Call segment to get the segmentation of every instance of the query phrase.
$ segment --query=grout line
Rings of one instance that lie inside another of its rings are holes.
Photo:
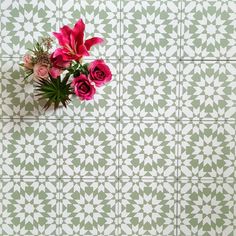
[[[178,218],[179,214],[178,210],[179,204],[179,179],[178,181],[179,175],[179,166],[180,148],[181,148],[180,141],[180,122],[178,122],[177,125],[176,130],[177,128],[177,138],[176,149],[177,153],[176,158],[177,158],[176,163],[176,183],[175,181],[176,187],[176,192],[175,207],[176,215],[175,220],[176,226],[176,230],[175,232],[176,236],[178,236],[179,220]],[[183,14],[183,0],[180,0],[180,33],[180,53],[179,51],[180,55],[179,56],[180,58],[178,66],[178,91],[178,120],[180,121],[182,113],[181,112],[181,105],[183,89],[183,86],[181,82],[181,63],[182,51],[182,40]]]
[[[42,180],[54,182],[59,182],[63,180],[68,180],[75,181],[73,180],[89,181],[93,180],[94,181],[105,181],[109,182],[120,181],[149,181],[165,181],[173,183],[176,183],[177,180],[180,184],[180,182],[191,181],[209,181],[215,183],[220,181],[221,182],[232,183],[236,182],[236,177],[184,177],[178,177],[180,178],[172,177],[166,177],[158,176],[154,177],[142,176],[139,177],[125,176],[119,178],[117,177],[87,177],[83,176],[85,177],[71,177],[51,178],[38,178],[34,177],[30,178],[20,177],[1,177],[0,180],[6,181],[11,180],[33,181],[38,181]]]
[[[199,62],[222,62],[220,61],[225,62],[236,62],[236,59],[225,59],[221,58],[217,59],[219,58],[213,59],[202,58],[198,59],[193,58],[191,59],[185,58],[181,58],[180,61],[181,61],[185,62],[183,61],[190,62],[196,62],[194,61]]]
[[[182,58],[182,32],[183,28],[182,30],[183,24],[183,13],[182,15],[183,11],[183,0],[180,0],[180,18],[179,25],[180,29],[178,30],[180,30],[179,35],[180,33],[179,38],[180,47],[179,54],[179,59],[180,57],[179,61],[183,60],[182,59],[181,56]]]
[[[58,212],[59,210],[58,215],[58,224],[59,222],[58,231],[58,236],[62,235],[62,201],[61,197],[62,185],[61,181],[59,178],[58,185],[58,191],[59,189],[58,196]]]
[[[58,129],[58,138],[59,144],[58,148],[59,153],[58,160],[59,161],[58,164],[57,169],[58,167],[58,176],[57,180],[58,184],[58,198],[57,203],[58,205],[57,210],[59,211],[58,214],[58,232],[58,236],[62,235],[62,229],[61,224],[62,220],[61,217],[62,212],[61,207],[61,175],[62,175],[61,171],[62,153],[63,148],[62,143],[63,138],[62,137],[62,121],[60,120],[57,125]]]
[[[3,205],[4,207],[3,202],[4,197],[3,190],[4,186],[2,185],[4,184],[1,178],[0,181],[1,179],[0,186],[0,207],[1,209],[0,214],[1,220],[0,218],[1,224],[0,228],[1,226],[1,230],[2,232],[2,227],[4,222],[3,218],[4,220],[3,215]],[[1,165],[0,167],[2,167]]]
[[[0,179],[11,179],[15,180],[19,179],[26,180],[48,180],[53,181],[70,179],[73,180],[73,179],[90,180],[103,180],[107,179],[108,181],[112,181],[120,179],[121,180],[128,180],[132,179],[137,180],[154,180],[152,179],[161,180],[167,180],[172,181],[177,179],[180,180],[216,180],[216,181],[220,180],[224,180],[228,181],[229,180],[231,181],[235,179],[236,181],[236,177],[220,177],[222,176],[214,177],[179,177],[179,178],[172,176],[167,177],[161,176],[134,176],[136,177],[128,176],[123,176],[119,177],[113,176],[91,176],[71,177],[51,177],[53,178],[47,177],[25,177],[21,176],[23,177],[1,177]]]
[[[176,149],[177,153],[176,158],[177,158],[176,163],[177,167],[176,165],[176,183],[175,181],[176,187],[176,198],[175,202],[176,218],[175,217],[176,223],[176,236],[178,236],[179,219],[178,218],[179,214],[178,210],[179,204],[179,161],[181,148],[180,141],[180,123],[178,123],[176,129],[177,127],[177,141],[176,145],[177,145]]]
[[[234,208],[236,207],[236,173],[235,175],[236,171],[236,165],[234,165],[234,180],[233,185],[234,191],[233,200],[234,204]],[[234,209],[234,215],[233,224],[233,229],[235,233],[236,231],[236,214]],[[234,150],[235,148],[235,154],[236,152],[236,131],[235,134],[235,145]],[[236,130],[236,123],[234,129]]]
[[[172,122],[177,122],[181,121],[183,122],[187,121],[198,122],[236,122],[236,119],[231,118],[223,119],[219,119],[199,118],[198,119],[192,118],[194,119],[188,118],[183,118],[183,117],[175,119],[168,118],[164,119],[152,118],[119,118],[110,118],[112,119],[108,118],[103,119],[99,118],[66,118],[60,117],[62,118],[50,118],[50,119],[46,117],[45,118],[33,117],[26,117],[22,116],[16,117],[8,116],[10,117],[0,117],[0,120],[5,120],[7,121],[12,120],[18,122],[19,120],[26,121],[46,121],[44,120],[51,121],[59,121],[63,120],[76,121],[97,121],[106,122],[104,121],[111,122],[118,122],[116,123],[123,122],[130,122],[134,121],[145,122],[159,122],[157,121],[163,122],[167,121]]]
[[[119,106],[118,113],[119,111],[118,118],[118,148],[118,163],[117,172],[118,178],[116,179],[117,187],[117,201],[116,199],[117,208],[116,210],[118,211],[116,215],[117,219],[116,219],[118,226],[117,224],[117,229],[115,229],[115,235],[119,236],[121,233],[121,221],[120,223],[121,217],[121,208],[120,210],[121,204],[120,200],[121,202],[120,196],[121,198],[120,189],[121,188],[120,175],[121,153],[121,70],[122,68],[121,55],[122,57],[121,53],[123,53],[123,46],[121,46],[122,39],[121,36],[122,32],[122,28],[121,28],[124,23],[122,20],[122,10],[121,12],[122,6],[122,0],[119,0],[119,8],[120,6],[119,12],[120,10],[119,15],[120,19],[119,20],[120,24],[120,28],[119,43],[120,43],[119,48],[119,54],[120,59],[119,64],[119,72],[118,80],[119,84],[118,89],[119,98],[118,105]]]

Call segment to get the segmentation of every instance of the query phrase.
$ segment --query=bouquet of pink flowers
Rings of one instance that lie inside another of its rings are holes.
[[[53,34],[58,40],[60,47],[53,52],[49,52],[52,47],[52,38],[48,37],[43,39],[35,45],[30,54],[29,53],[24,56],[22,65],[26,72],[25,79],[32,75],[36,79],[38,96],[42,96],[39,98],[48,100],[43,108],[47,109],[53,104],[56,110],[61,104],[66,107],[70,101],[70,96],[74,94],[82,100],[89,100],[93,99],[97,87],[103,86],[113,78],[109,68],[102,59],[95,60],[89,64],[82,62],[82,57],[91,55],[89,53],[92,46],[102,43],[103,39],[96,37],[84,40],[84,35],[85,25],[81,18],[74,26],[72,30],[69,26],[64,26],[61,28],[59,33],[55,32]]]

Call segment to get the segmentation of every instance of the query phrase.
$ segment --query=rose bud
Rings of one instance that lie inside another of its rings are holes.
[[[32,56],[30,54],[26,54],[25,56],[24,54],[23,61],[25,69],[33,69]]]

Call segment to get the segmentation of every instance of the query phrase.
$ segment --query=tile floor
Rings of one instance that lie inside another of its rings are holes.
[[[236,0],[31,0],[0,0],[0,105],[0,138],[0,236],[7,236],[73,236],[108,236],[236,236],[236,230]],[[23,73],[18,64],[27,47],[31,47],[34,41],[52,31],[56,31],[64,24],[72,25],[80,16],[85,20],[87,34],[105,37],[106,44],[95,48],[88,61],[96,57],[103,57],[111,67],[113,75],[113,81],[99,90],[93,101],[80,103],[76,98],[66,109],[43,111],[42,104],[35,96],[33,83],[21,81]]]

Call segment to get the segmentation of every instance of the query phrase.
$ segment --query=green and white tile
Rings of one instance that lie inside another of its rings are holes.
[[[1,121],[2,128],[1,133],[2,138],[1,167],[1,177],[6,178],[18,178],[22,177],[27,178],[56,178],[58,175],[59,156],[58,133],[58,125],[56,121],[44,120],[39,121],[33,120],[19,120],[21,119],[9,120],[5,119]]]
[[[116,234],[117,226],[117,212],[116,208],[117,196],[117,183],[113,181],[96,180],[92,179],[88,180],[74,179],[73,181],[64,179],[61,182],[61,190],[60,188],[61,198],[60,206],[61,212],[60,222],[61,228],[61,235],[65,236],[84,235],[98,235],[96,236],[114,235]]]
[[[119,61],[115,60],[106,60],[106,64],[110,67],[112,74],[112,81],[106,84],[105,86],[97,88],[96,93],[93,100],[85,101],[81,101],[78,97],[74,96],[71,98],[72,102],[68,104],[67,108],[60,108],[58,111],[58,117],[64,119],[64,118],[82,119],[93,119],[106,120],[104,119],[113,120],[117,120],[119,116],[119,85],[118,87],[119,81]],[[91,60],[85,60],[87,63],[91,62]]]
[[[86,236],[90,235],[97,236],[236,236],[236,84],[235,80],[236,70],[236,0],[55,0],[18,0],[0,0],[0,157],[0,236]],[[61,108],[56,112],[51,109],[43,111],[44,101],[39,101],[35,91],[35,82],[31,79],[23,82],[23,71],[19,66],[22,56],[32,44],[42,36],[58,30],[64,23],[72,26],[81,17],[86,24],[85,37],[101,36],[106,42],[93,48],[90,57],[85,58],[85,62],[90,62],[95,58],[104,58],[112,70],[113,80],[105,86],[98,89],[93,101],[81,101],[74,96],[67,109]]]
[[[141,177],[159,177],[174,178],[176,175],[176,171],[177,163],[176,165],[177,151],[177,124],[174,122],[159,121],[154,123],[150,121],[142,122],[136,121],[131,122],[133,123],[125,123],[125,122],[121,124],[121,147],[119,164],[121,177],[130,177],[134,178]]]
[[[59,212],[56,206],[59,201],[58,188],[57,183],[52,181],[38,180],[7,179],[2,179],[1,183],[0,195],[1,215],[0,234],[3,236],[13,235],[22,236],[31,236],[35,235],[40,236],[47,236],[57,235],[59,220]]]
[[[91,53],[91,58],[95,58],[99,57],[112,59],[116,59],[120,57],[120,1],[114,0],[84,0],[80,1],[76,0],[62,0],[61,13],[61,25],[68,25],[73,27],[77,19],[82,18],[86,25],[85,30],[85,38],[98,37],[102,37],[105,41],[104,43],[99,45],[92,48]]]
[[[63,139],[61,143],[62,143],[62,158],[60,166],[61,170],[60,171],[62,177],[70,177],[74,178],[83,177],[113,177],[117,176],[118,156],[118,127],[117,123],[113,122],[101,121],[90,121],[76,122],[72,120],[66,120],[61,123],[60,132]]]
[[[122,28],[121,26],[122,34],[121,40],[122,50],[122,57],[127,58],[132,58],[159,59],[173,58],[176,59],[179,57],[179,32],[180,24],[179,26],[181,7],[181,2],[176,0],[143,1],[141,0],[122,0]]]
[[[2,0],[0,3],[0,9],[1,13],[0,17],[1,27],[1,56],[8,57],[19,57],[26,53],[28,48],[32,48],[33,44],[41,37],[46,36],[51,36],[51,32],[58,30],[59,26],[59,4],[60,0],[49,0],[45,1],[41,0],[21,0],[17,1],[13,0]]]
[[[204,1],[200,0],[183,0],[183,13],[182,11],[183,25],[181,35],[182,54],[181,57],[185,59],[189,58],[198,59],[202,58],[207,59],[236,59],[236,30],[235,26],[236,22],[236,13],[235,15],[236,4],[235,0],[208,0]]]
[[[217,120],[223,119],[232,120],[236,120],[236,82],[235,78],[236,72],[236,63],[232,62],[211,62],[184,62],[181,66],[181,92],[182,90],[180,108],[181,106],[181,115],[183,119],[189,119],[200,120],[198,119]]]
[[[162,61],[164,62],[158,62],[130,61],[122,61],[121,76],[121,115],[122,118],[141,119],[139,118],[146,119],[177,119],[178,98],[179,100],[178,91],[178,64],[174,62]]]
[[[130,179],[122,180],[120,184],[120,194],[119,192],[120,200],[119,199],[120,205],[119,209],[120,213],[120,235],[133,236],[133,235],[142,236],[140,235],[151,236],[151,235],[160,236],[175,235],[176,225],[175,217],[176,213],[176,209],[175,205],[176,199],[176,184],[172,182],[160,180],[148,179],[150,180]]]
[[[0,116],[4,118],[17,118],[22,117],[33,118],[43,118],[47,117],[54,118],[57,116],[58,111],[54,112],[53,108],[51,108],[46,111],[43,108],[45,101],[39,99],[36,95],[35,87],[36,83],[32,78],[28,78],[28,79],[24,81],[24,73],[23,69],[19,66],[20,60],[19,58],[0,58],[1,94],[1,103]]]
[[[180,136],[181,150],[180,152],[181,154],[179,162],[179,171],[180,177],[195,178],[229,178],[233,179],[235,177],[236,144],[235,146],[236,131],[235,122],[211,122],[207,121],[197,122],[186,122],[188,121],[182,123]]]
[[[179,186],[179,218],[178,235],[183,236],[197,235],[200,236],[216,236],[220,235],[225,236],[235,236],[235,227],[234,223],[236,215],[235,208],[235,183],[223,181],[203,180],[197,181],[180,181]]]

